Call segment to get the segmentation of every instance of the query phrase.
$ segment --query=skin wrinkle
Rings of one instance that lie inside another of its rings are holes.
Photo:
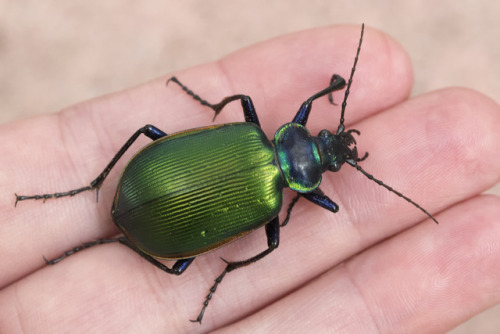
[[[225,65],[227,57],[223,57],[225,58],[220,59],[215,62],[214,63],[219,71],[220,75],[219,74],[218,78],[222,77],[226,83],[225,87],[227,87],[227,93],[225,89],[224,91],[226,95],[225,96],[229,96],[234,95],[239,93],[235,93],[235,86],[228,71],[227,70],[226,65]],[[219,97],[219,100],[214,103],[219,103],[222,98],[224,98],[224,96],[223,97]],[[221,114],[224,110],[224,108],[221,112]],[[235,102],[237,101],[232,101]],[[214,102],[209,102],[212,103]]]
[[[368,303],[366,297],[362,292],[361,287],[357,283],[352,273],[349,265],[353,257],[351,256],[345,263],[342,267],[343,271],[347,274],[346,277],[351,284],[354,288],[356,293],[362,301],[364,308],[370,316],[371,324],[376,328],[378,333],[383,333],[380,327],[380,324],[374,319],[376,319],[373,312]]]
[[[58,174],[62,177],[58,179],[64,183],[67,180],[71,180],[70,185],[78,185],[78,187],[90,184],[89,176],[85,172],[85,168],[81,168],[84,162],[81,158],[78,151],[70,150],[72,143],[79,143],[72,130],[74,117],[68,116],[74,113],[73,109],[67,109],[53,115],[56,119],[57,126],[59,130],[59,138],[58,142],[61,142],[64,148],[62,156],[64,156],[67,164],[70,168],[64,168],[65,172]],[[71,229],[78,229],[78,235],[83,236],[87,235],[86,232],[90,231],[87,225],[81,224],[72,224]],[[78,241],[68,243],[68,247],[73,247],[86,241],[87,237],[83,238],[77,238]],[[54,192],[59,191],[64,191],[75,188],[71,186],[67,187],[65,186],[60,188],[62,190],[55,189]],[[91,122],[93,130],[95,128],[95,124]],[[46,252],[49,253],[50,247],[49,247]],[[95,196],[95,191],[92,192]]]
[[[495,133],[482,130],[491,124],[496,124],[494,119],[489,122],[484,121],[480,122],[476,121],[473,126],[468,126],[467,136],[463,136],[463,126],[461,130],[457,130],[452,125],[450,130],[447,130],[452,134],[443,139],[445,140],[439,144],[438,149],[456,158],[457,162],[453,168],[460,168],[464,170],[463,175],[472,175],[475,173],[486,174],[488,169],[484,159],[477,159],[474,152],[477,150],[478,145],[484,148],[494,146],[494,139],[491,137],[485,138],[483,133]],[[442,123],[443,119],[446,123],[455,116],[456,110],[467,110],[467,115],[473,115],[474,111],[470,108],[475,105],[477,98],[483,98],[478,94],[468,89],[460,88],[447,88],[437,92],[441,97],[445,96],[457,96],[452,106],[445,106],[438,107],[442,112],[438,114],[434,113],[430,116],[434,119],[433,123]],[[465,121],[470,118],[464,116],[457,122],[470,124]],[[495,176],[495,171],[491,170],[492,178],[498,179],[498,172]],[[480,192],[486,190],[488,186],[480,188]],[[439,104],[433,104],[431,107],[439,106]],[[484,124],[482,129],[477,126]]]
[[[265,92],[265,89],[263,85],[261,80],[257,80],[256,83],[256,87],[260,93],[259,95],[258,104],[262,109],[263,110],[270,110],[269,105],[269,99],[268,99],[266,94],[262,94],[262,92]],[[264,133],[266,133],[264,130],[264,124],[261,124],[261,128],[263,129]],[[257,114],[259,108],[255,105],[256,110]],[[259,117],[259,122],[263,123],[262,122],[261,119]],[[253,96],[252,98],[251,96],[252,100],[253,101]],[[258,102],[253,102],[255,103],[257,103]],[[281,169],[280,172],[281,174]]]
[[[411,83],[408,90],[401,99],[393,103],[388,105],[384,108],[385,110],[389,109],[403,101],[408,99],[411,93],[412,87],[413,89],[414,77],[413,68],[411,64],[410,56],[403,49],[402,51],[405,52],[406,60],[410,62],[410,66],[402,66],[400,62],[393,61],[398,58],[393,56],[394,49],[390,47],[390,43],[398,43],[393,39],[387,35],[381,33],[377,35],[382,37],[382,38],[384,50],[381,54],[385,55],[388,64],[394,64],[399,66],[392,66],[393,70],[388,72],[393,74],[394,79],[388,80],[392,82],[397,82],[397,79],[401,77],[406,77],[411,76]],[[394,70],[395,68],[400,70]],[[398,52],[401,52],[399,49]]]
[[[105,162],[106,165],[102,166],[100,170],[104,169],[107,164],[118,151],[123,144],[119,144],[116,148],[114,142],[109,135],[109,131],[105,131],[103,124],[107,124],[102,121],[101,113],[94,109],[91,110],[89,110],[91,116],[90,119],[91,126],[96,136],[94,138],[98,138],[97,142],[101,156],[101,158],[97,160]],[[124,96],[129,97],[128,92],[125,92]],[[108,97],[104,97],[105,101],[108,102]],[[134,110],[133,108],[129,110]],[[109,149],[111,147],[114,149]],[[133,133],[132,132],[129,136]]]
[[[73,109],[68,109],[55,115],[58,124],[60,141],[62,141],[64,148],[64,152],[63,156],[67,157],[65,160],[69,162],[70,169],[65,168],[65,171],[71,170],[70,175],[65,172],[60,180],[71,180],[69,187],[61,187],[62,190],[55,190],[58,191],[65,191],[70,189],[74,189],[73,184],[79,187],[89,185],[93,177],[87,173],[88,171],[88,166],[78,153],[80,152],[68,148],[71,146],[70,142],[78,143],[77,139],[74,135],[73,128],[75,123],[75,119],[67,115],[73,113]],[[88,226],[80,224],[74,224],[72,228],[80,228],[77,235],[84,236],[88,230]],[[104,158],[102,142],[102,135],[92,136],[99,139],[97,141],[99,145],[102,158],[97,160],[103,160]],[[96,124],[94,121],[94,117],[91,117],[90,128],[95,133],[99,133],[96,130]],[[97,210],[95,217],[99,217],[100,208],[96,208]],[[82,113],[81,105],[76,107],[79,113]],[[95,197],[96,195],[96,190],[91,191],[87,191],[84,193],[88,193],[92,192]],[[77,243],[70,243],[74,246]],[[98,166],[91,169],[99,168]],[[76,143],[72,146],[77,146]]]
[[[141,282],[146,282],[150,289],[153,293],[151,294],[154,298],[156,304],[159,305],[163,304],[168,307],[170,301],[176,304],[176,300],[169,297],[167,302],[166,298],[162,290],[163,286],[162,282],[164,282],[166,277],[160,277],[163,276],[168,275],[168,274],[152,266],[149,262],[145,261],[137,254],[133,253],[135,254],[130,254],[131,256],[135,255],[137,257],[136,261],[141,262],[141,273],[144,278]],[[131,251],[129,248],[127,251]],[[123,245],[119,245],[121,246],[126,247]],[[149,274],[152,273],[153,275]],[[174,308],[177,309],[177,307]]]
[[[23,325],[23,323],[22,316],[23,312],[21,312],[21,300],[19,297],[19,286],[15,285],[14,289],[15,299],[14,305],[15,313],[15,318],[17,319],[18,327],[19,328],[21,329],[21,333],[26,333],[26,331]]]
[[[79,175],[78,170],[78,165],[75,161],[72,153],[73,151],[69,149],[70,143],[71,140],[74,144],[76,142],[73,133],[69,128],[71,128],[67,120],[71,118],[66,117],[67,109],[62,113],[57,113],[53,115],[56,119],[57,124],[59,141],[64,148],[64,155],[67,157],[66,162],[69,162],[70,169],[73,173],[72,177],[78,178]]]

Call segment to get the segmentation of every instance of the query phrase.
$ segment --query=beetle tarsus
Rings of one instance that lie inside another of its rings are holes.
[[[337,105],[334,101],[333,96],[333,92],[329,92],[328,95],[328,99],[331,104],[337,106]],[[338,76],[334,74],[331,78],[330,81],[330,86],[334,85],[334,84],[338,78]]]
[[[26,196],[22,196],[15,194],[16,198],[15,207],[19,201],[33,199],[37,200],[40,199],[46,200],[52,198],[57,198],[69,196],[73,196],[82,192],[94,189],[96,189],[97,193],[96,195],[98,201],[98,191],[102,183],[116,163],[139,136],[141,133],[154,140],[161,138],[167,135],[166,133],[152,125],[148,124],[137,130],[122,147],[105,168],[90,184],[91,185],[65,192],[61,192],[50,194]]]
[[[201,310],[198,316],[195,320],[190,319],[191,322],[198,322],[201,326],[202,319],[204,315],[206,309],[216,290],[218,286],[221,282],[228,271],[227,269],[230,265],[230,262],[225,261],[227,260],[221,259],[228,264],[222,273],[215,279],[214,284],[210,289],[208,294],[206,297],[205,301]]]
[[[47,266],[48,265],[52,265],[56,264],[61,261],[67,257],[72,255],[80,251],[97,245],[115,242],[120,241],[121,237],[116,237],[118,238],[103,239],[99,239],[89,242],[83,244],[75,247],[72,249],[65,252],[60,256],[54,259],[49,260],[44,256],[42,256]]]
[[[179,81],[175,76],[174,76],[167,80],[166,85],[171,81],[175,83],[181,87],[186,93],[201,104],[205,106],[207,106],[213,109],[213,105],[211,104],[207,101],[203,99],[199,96],[196,94],[186,86]]]
[[[279,231],[280,227],[279,223],[279,219],[280,218],[276,217],[269,222],[269,223],[265,225],[266,234],[267,238],[268,248],[260,253],[248,259],[241,261],[234,262],[230,262],[222,258],[221,258],[226,264],[226,266],[222,273],[215,279],[214,285],[210,288],[209,293],[206,298],[201,311],[199,315],[196,320],[190,320],[193,322],[197,322],[201,323],[204,313],[218,286],[221,282],[226,274],[232,271],[249,265],[258,261],[263,258],[269,254],[278,247],[279,243]]]
[[[30,196],[19,195],[15,194],[16,198],[15,207],[16,207],[18,202],[26,200],[38,200],[42,199],[44,204],[47,199],[64,197],[67,196],[73,196],[79,193],[85,191],[90,190],[94,187],[90,186],[86,186],[81,188],[65,192],[61,192],[49,194],[37,195],[28,195]]]
[[[249,96],[241,94],[232,95],[227,97],[223,99],[218,103],[214,104],[209,103],[208,101],[203,99],[182,83],[174,76],[167,80],[167,86],[170,81],[174,82],[178,85],[190,96],[204,106],[211,108],[215,113],[212,121],[215,121],[216,118],[227,104],[240,99],[243,110],[245,119],[246,122],[250,122],[260,126],[260,123],[251,99]]]

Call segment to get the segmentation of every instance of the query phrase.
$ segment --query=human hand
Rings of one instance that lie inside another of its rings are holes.
[[[14,209],[14,193],[27,194],[63,191],[89,184],[133,132],[150,122],[168,133],[211,124],[212,111],[198,104],[175,86],[164,87],[167,76],[132,89],[71,107],[62,112],[3,125],[0,129],[0,215],[1,256],[0,325],[1,333],[122,332],[245,332],[440,333],[452,328],[476,313],[498,302],[500,295],[497,287],[500,276],[500,201],[497,197],[477,195],[500,179],[500,109],[493,101],[471,90],[452,88],[408,99],[412,83],[411,63],[402,48],[384,34],[367,28],[345,116],[347,128],[359,129],[358,150],[371,156],[361,164],[363,168],[433,212],[440,223],[437,227],[420,211],[346,165],[340,172],[323,174],[322,190],[341,207],[336,215],[303,200],[295,208],[289,224],[281,230],[280,248],[258,263],[228,274],[208,307],[202,326],[188,322],[197,316],[208,289],[225,265],[219,258],[243,260],[266,248],[262,229],[241,240],[196,259],[187,271],[179,277],[165,274],[120,244],[101,245],[81,252],[54,266],[45,266],[42,257],[53,258],[82,243],[118,233],[108,216],[119,173],[127,159],[123,159],[104,183],[96,205],[94,195],[89,193],[70,198],[40,202],[22,202]],[[281,125],[290,121],[303,101],[326,85],[333,72],[348,78],[359,37],[359,27],[337,26],[303,32],[275,39],[229,55],[220,62],[203,65],[175,75],[212,103],[237,92],[251,95],[264,130],[270,138]],[[336,130],[340,107],[332,107],[324,97],[314,103],[307,127],[314,134],[325,127]],[[229,105],[217,118],[218,123],[243,121],[239,104]],[[343,91],[335,93],[335,101],[342,101]],[[286,191],[284,208],[292,195]]]

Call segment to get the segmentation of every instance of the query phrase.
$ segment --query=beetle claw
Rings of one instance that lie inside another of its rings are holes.
[[[194,319],[190,319],[190,322],[197,323],[199,323],[201,326],[202,322],[201,321],[203,316],[204,310],[203,310],[202,314],[201,312],[197,319],[193,320]]]
[[[213,109],[215,110],[214,117],[213,116],[212,122],[214,122],[217,116],[218,116],[221,111],[221,109]]]

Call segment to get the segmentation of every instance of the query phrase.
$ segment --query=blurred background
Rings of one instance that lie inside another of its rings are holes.
[[[91,2],[82,0],[64,1],[0,0],[0,124],[42,113],[55,112],[74,103],[133,86],[176,70],[217,59],[237,49],[284,34],[320,26],[344,23],[365,24],[379,29],[392,36],[406,48],[414,64],[415,82],[412,96],[448,86],[466,86],[481,92],[500,102],[500,2],[484,0],[453,0],[385,1],[353,0],[347,1],[309,0],[263,0],[252,1],[230,0],[152,0],[143,2],[111,0],[103,2]],[[449,333],[500,333],[500,305],[482,313]],[[500,194],[500,184],[487,192]]]

